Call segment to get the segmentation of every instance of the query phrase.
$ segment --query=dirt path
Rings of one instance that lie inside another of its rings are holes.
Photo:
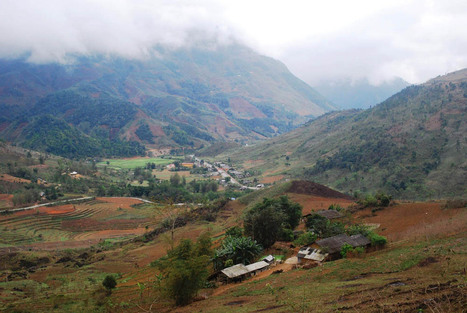
[[[93,199],[95,197],[84,197],[80,198],[77,198],[73,199],[63,200],[52,202],[35,205],[21,208],[11,209],[7,211],[12,212],[13,212],[29,210],[41,207],[65,203],[76,201],[80,201]]]

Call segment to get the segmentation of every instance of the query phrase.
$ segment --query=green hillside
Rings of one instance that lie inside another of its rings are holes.
[[[435,198],[461,196],[466,194],[467,160],[467,92],[467,70],[462,70],[417,86],[410,86],[374,108],[363,111],[354,110],[329,113],[294,131],[262,143],[229,153],[225,153],[224,157],[230,156],[232,161],[260,171],[267,175],[285,174],[291,177],[301,177],[319,182],[348,193],[384,191],[401,198]],[[251,160],[256,160],[255,166],[251,167]]]

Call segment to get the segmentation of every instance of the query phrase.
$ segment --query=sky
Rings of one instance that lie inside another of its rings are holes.
[[[296,75],[311,85],[327,80],[353,79],[357,80],[365,78],[376,85],[399,76],[410,83],[421,83],[436,76],[467,67],[467,0],[430,1],[426,0],[344,0],[308,1],[296,0],[281,1],[267,0],[92,0],[0,0],[0,58],[11,58],[27,55],[30,62],[41,63],[55,62],[70,63],[76,55],[110,54],[130,58],[144,58],[151,55],[151,48],[157,45],[164,45],[175,49],[199,44],[207,39],[221,45],[239,43],[246,45],[260,53],[281,60]]]

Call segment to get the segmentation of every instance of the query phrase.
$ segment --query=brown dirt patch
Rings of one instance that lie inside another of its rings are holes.
[[[271,184],[278,181],[282,180],[285,176],[283,175],[274,175],[276,176],[271,176],[262,178],[260,182],[264,184]]]
[[[300,180],[296,180],[292,182],[292,186],[290,187],[289,192],[294,193],[301,194],[305,194],[329,198],[339,198],[349,200],[353,200],[352,197],[339,192],[329,188],[323,185],[319,184],[309,181]]]
[[[303,215],[309,214],[314,211],[327,210],[331,205],[336,204],[341,206],[345,208],[353,204],[355,201],[339,198],[329,198],[313,196],[302,194],[298,194],[290,193],[287,194],[292,201],[300,203],[303,207],[303,212],[302,210]]]
[[[244,168],[247,169],[258,166],[262,165],[266,162],[263,160],[248,160],[244,162],[243,165]]]
[[[388,207],[373,213],[370,208],[360,211],[355,214],[355,218],[365,223],[381,224],[378,232],[393,241],[421,238],[427,239],[425,237],[446,234],[454,234],[464,229],[467,222],[467,209],[441,209],[442,203],[430,202],[432,203],[402,203]]]
[[[91,232],[105,230],[126,230],[140,228],[142,224],[148,223],[152,220],[148,218],[140,219],[116,219],[105,221],[100,221],[90,218],[83,218],[81,219],[66,220],[62,221],[62,229],[67,231],[78,232],[84,232],[88,231]]]
[[[11,201],[13,199],[13,195],[9,194],[0,194],[0,200],[9,201]]]
[[[425,124],[425,128],[429,131],[438,130],[442,127],[441,126],[440,112],[437,112],[437,113],[431,116]]]
[[[45,169],[49,168],[49,165],[45,164],[35,164],[37,165],[32,165],[28,166],[28,168],[32,168]]]
[[[104,202],[115,204],[122,208],[127,209],[132,209],[131,205],[139,204],[143,202],[142,201],[135,199],[129,198],[111,197],[113,198],[99,197],[95,199]]]
[[[0,174],[0,180],[1,180],[14,183],[31,183],[31,181],[26,179],[15,177],[8,174]]]
[[[111,229],[103,230],[88,232],[75,236],[75,241],[93,241],[110,238],[115,238],[129,236],[134,236],[143,235],[147,230],[142,227],[137,228],[129,229]]]
[[[266,115],[253,105],[244,99],[240,98],[233,98],[229,100],[229,104],[233,114],[238,117],[245,119],[260,118],[264,118],[267,116]]]
[[[76,210],[75,206],[71,204],[67,204],[65,205],[49,207],[41,207],[36,210],[40,212],[41,213],[45,213],[51,215],[68,213],[72,212]]]
[[[52,251],[64,249],[73,249],[86,248],[93,245],[97,244],[100,240],[91,238],[89,240],[69,241],[47,242],[43,242],[37,243],[30,245],[18,247],[15,247],[16,249],[21,250],[44,251]]]

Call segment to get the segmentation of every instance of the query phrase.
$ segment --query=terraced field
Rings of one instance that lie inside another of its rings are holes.
[[[0,247],[6,247],[30,245],[47,242],[63,242],[90,239],[102,239],[143,234],[145,229],[155,223],[150,213],[152,212],[149,204],[144,204],[141,200],[124,198],[98,198],[98,199],[78,204],[71,204],[47,207],[0,216]]]

